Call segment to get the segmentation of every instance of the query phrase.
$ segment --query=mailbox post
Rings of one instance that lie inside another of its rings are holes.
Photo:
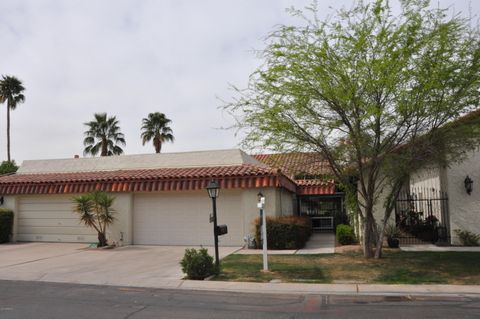
[[[213,212],[213,227],[214,233],[215,255],[215,261],[216,271],[219,271],[219,262],[218,241],[218,233],[219,233],[217,225],[216,199],[218,197],[219,193],[219,187],[218,183],[213,180],[211,181],[210,181],[207,187],[207,191],[209,196],[212,200]]]
[[[261,229],[263,252],[263,271],[268,271],[268,262],[267,241],[267,232],[266,223],[265,202],[265,197],[260,191],[257,196],[258,196],[258,200],[257,207],[258,207],[260,211]]]

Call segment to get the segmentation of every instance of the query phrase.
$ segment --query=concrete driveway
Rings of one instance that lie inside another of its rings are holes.
[[[0,279],[9,280],[18,280],[98,284],[151,287],[163,286],[168,287],[174,287],[178,286],[183,276],[180,267],[179,262],[183,256],[186,247],[180,246],[129,246],[113,249],[88,249],[85,244],[54,243],[20,243],[14,244],[0,245]],[[240,249],[239,247],[219,247],[220,259]],[[206,247],[211,255],[215,255],[213,247]]]

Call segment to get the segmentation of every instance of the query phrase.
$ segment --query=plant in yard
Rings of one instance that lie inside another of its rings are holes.
[[[89,155],[96,156],[99,152],[101,156],[106,156],[119,155],[123,153],[123,149],[119,146],[125,146],[126,144],[124,134],[120,132],[119,122],[115,116],[107,117],[107,113],[94,113],[94,120],[83,124],[88,127],[88,130],[84,132],[85,137],[84,140],[84,155]]]
[[[391,248],[398,248],[400,243],[399,238],[401,234],[399,230],[395,225],[391,224],[389,224],[385,229],[385,235],[387,238],[388,246]]]
[[[25,97],[23,93],[25,89],[21,81],[13,76],[2,76],[2,78],[0,81],[0,103],[6,102],[7,106],[7,161],[11,161],[10,144],[10,111],[15,110],[18,104],[25,102]]]
[[[10,161],[3,161],[0,165],[0,175],[7,174],[15,173],[18,169],[18,167],[15,162],[14,160]]]
[[[74,211],[79,214],[81,220],[86,226],[94,228],[97,232],[98,236],[98,247],[103,247],[108,245],[106,234],[107,227],[113,223],[115,219],[114,216],[115,212],[112,207],[115,198],[104,192],[100,191],[95,191],[93,192],[74,197],[73,201],[75,205]]]
[[[400,1],[400,9],[397,14],[386,1],[378,0],[373,2],[357,1],[351,9],[342,9],[324,21],[316,15],[320,9],[315,1],[307,10],[312,14],[291,10],[294,15],[303,19],[304,23],[291,26],[278,26],[267,38],[266,48],[260,53],[264,63],[250,76],[250,81],[246,89],[236,89],[236,97],[223,107],[235,116],[237,129],[245,132],[244,146],[253,149],[272,149],[278,151],[314,151],[329,163],[333,177],[345,190],[349,208],[358,218],[363,230],[362,240],[364,256],[380,258],[382,245],[385,230],[399,195],[411,172],[426,165],[444,165],[461,160],[480,143],[480,116],[462,117],[465,113],[478,109],[480,94],[480,38],[478,30],[470,24],[471,19],[448,15],[447,9],[431,8],[426,0]],[[380,198],[385,198],[383,217],[378,230],[374,210]]]
[[[215,269],[214,258],[208,254],[207,248],[200,248],[197,252],[197,250],[193,248],[191,249],[186,249],[183,257],[180,263],[182,270],[187,276],[189,279],[198,280],[202,280],[210,276],[219,272],[219,270]]]
[[[471,232],[465,230],[455,229],[454,232],[456,233],[460,240],[463,246],[479,246],[480,239],[480,235],[475,234]]]
[[[348,245],[352,244],[356,242],[356,240],[353,228],[349,225],[343,224],[338,224],[336,228],[336,238],[338,242],[342,245]]]
[[[148,114],[148,117],[142,120],[142,131],[141,136],[143,145],[152,140],[156,153],[160,153],[163,143],[168,141],[172,142],[174,141],[174,137],[172,133],[172,130],[169,126],[171,120],[165,117],[163,113],[156,112]]]
[[[266,218],[267,222],[267,245],[268,249],[300,249],[304,247],[311,234],[312,230],[311,219],[305,216],[277,216],[275,217],[269,216]],[[255,240],[259,247],[261,247],[261,218],[256,218],[254,222]]]
[[[12,233],[13,224],[13,220],[14,214],[12,210],[8,209],[0,208],[0,243],[3,243],[8,242]]]

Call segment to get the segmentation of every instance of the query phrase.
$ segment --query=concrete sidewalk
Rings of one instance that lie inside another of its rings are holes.
[[[333,254],[335,251],[335,235],[332,233],[314,233],[310,238],[306,244],[304,248],[296,250],[268,250],[268,255],[287,255],[300,254],[298,255],[307,254]],[[243,254],[247,255],[262,254],[262,249],[253,249],[243,248],[243,249],[236,251],[235,254]]]
[[[423,244],[421,245],[414,245],[400,246],[400,249],[403,251],[428,252],[480,252],[480,247],[476,246],[438,246],[431,244]]]

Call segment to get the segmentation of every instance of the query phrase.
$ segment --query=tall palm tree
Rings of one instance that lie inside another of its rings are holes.
[[[173,142],[174,140],[172,129],[168,126],[171,122],[171,120],[165,117],[163,113],[156,112],[148,114],[148,117],[143,119],[141,128],[143,132],[141,133],[142,143],[144,146],[149,141],[153,140],[153,144],[155,148],[156,153],[160,153],[163,143],[168,141]]]
[[[88,130],[84,132],[85,137],[84,142],[85,149],[84,150],[84,155],[89,155],[96,156],[100,151],[100,156],[106,156],[119,155],[123,153],[123,149],[119,145],[125,146],[126,144],[123,133],[120,132],[119,122],[115,116],[109,117],[107,119],[107,113],[94,113],[95,120],[90,122],[84,123],[88,128]]]
[[[10,110],[15,110],[18,104],[25,102],[25,97],[22,93],[25,89],[20,80],[13,76],[6,76],[2,75],[2,79],[0,81],[0,103],[7,102],[7,159],[10,163],[11,159],[10,146]]]

